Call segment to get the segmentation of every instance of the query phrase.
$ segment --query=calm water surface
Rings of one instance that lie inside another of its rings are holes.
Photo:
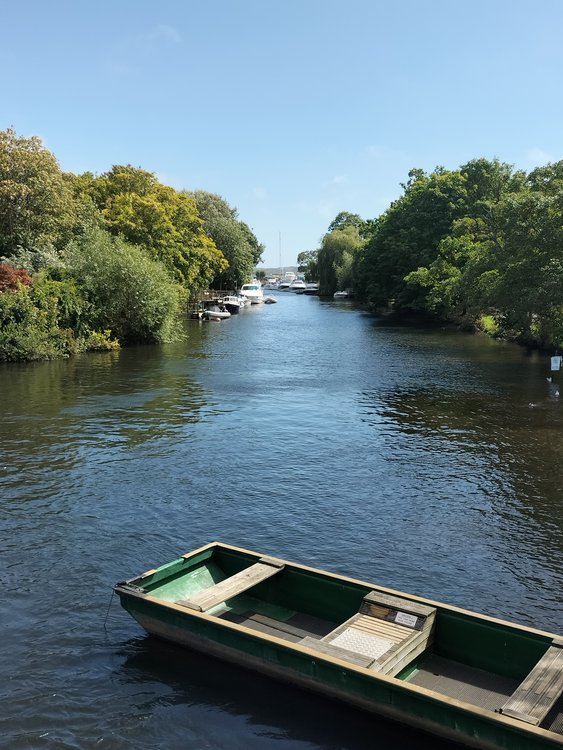
[[[0,496],[2,609],[0,747],[41,748],[328,750],[377,748],[424,748],[438,745],[357,712],[148,638],[113,600],[104,630],[112,584],[216,539],[551,630],[563,631],[563,504],[562,499],[563,409],[557,386],[547,382],[547,359],[507,344],[438,329],[426,330],[386,324],[349,306],[285,293],[277,305],[254,307],[223,323],[187,322],[187,339],[179,344],[80,357],[69,361],[0,367]]]

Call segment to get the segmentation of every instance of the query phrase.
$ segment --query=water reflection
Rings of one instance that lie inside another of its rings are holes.
[[[121,654],[126,658],[112,678],[124,683],[128,693],[132,690],[142,697],[145,686],[149,686],[147,699],[137,704],[137,709],[145,718],[178,706],[189,706],[191,712],[204,713],[207,719],[197,738],[200,746],[206,746],[211,735],[213,746],[235,748],[255,747],[298,748],[304,746],[326,750],[366,750],[374,747],[374,736],[382,746],[393,743],[413,750],[444,749],[452,747],[446,743],[424,737],[419,734],[300,689],[191,651],[178,649],[155,638],[146,637],[125,643]],[[176,726],[177,735],[182,735],[182,727]]]
[[[0,614],[4,634],[0,654],[9,682],[4,688],[0,733],[9,748],[168,747],[345,748],[420,746],[420,741],[365,717],[311,696],[141,638],[136,624],[115,605],[110,612],[107,638],[101,629],[112,584],[215,538],[270,554],[554,630],[563,630],[562,516],[558,470],[563,458],[563,411],[540,356],[501,343],[445,331],[389,326],[352,308],[293,295],[216,325],[187,321],[184,342],[33,365],[0,365],[0,515],[1,583],[9,604]]]
[[[409,508],[416,505],[422,539],[435,538],[435,548],[424,547],[425,558],[446,564],[447,553],[439,554],[444,539],[457,548],[455,572],[474,579],[468,589],[474,598],[476,590],[474,577],[477,572],[484,585],[483,598],[495,614],[552,629],[563,626],[559,593],[563,572],[563,510],[558,500],[559,474],[552,469],[560,464],[563,454],[563,416],[561,404],[544,375],[539,357],[528,358],[528,369],[522,373],[522,353],[516,346],[506,352],[486,346],[479,356],[468,359],[466,348],[448,347],[448,339],[437,341],[432,331],[423,333],[422,343],[413,341],[412,331],[405,331],[406,345],[419,347],[416,374],[403,377],[401,383],[387,381],[376,389],[365,390],[358,396],[363,421],[372,429],[390,473],[399,468],[395,485],[406,484],[410,490]],[[435,357],[425,358],[429,341],[442,349],[438,361],[449,365],[437,375]],[[539,611],[532,592],[539,584],[544,594]],[[463,591],[455,590],[456,601],[475,608],[475,601],[463,600]],[[521,591],[506,592],[507,583]],[[498,594],[499,581],[504,581],[502,593]],[[495,602],[487,595],[495,590]],[[440,588],[446,574],[440,573]],[[468,380],[468,367],[474,371]]]

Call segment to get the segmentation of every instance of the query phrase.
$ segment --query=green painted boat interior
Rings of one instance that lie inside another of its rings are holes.
[[[547,651],[551,642],[545,635],[437,604],[432,635],[427,647],[395,674],[396,678],[484,708],[498,710]],[[206,614],[293,643],[312,638],[318,641],[328,635],[360,611],[364,598],[375,588],[324,573],[302,568],[287,563],[264,580],[238,594],[207,609]],[[192,555],[187,555],[129,582],[149,595],[165,602],[181,603],[254,566],[261,560],[259,555],[217,545]],[[558,732],[563,731],[563,706],[560,698],[542,725]]]

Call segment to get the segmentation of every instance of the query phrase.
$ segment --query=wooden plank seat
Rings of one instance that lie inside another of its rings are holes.
[[[544,655],[522,682],[513,694],[504,704],[500,710],[502,714],[536,726],[540,724],[563,692],[563,639],[555,639]]]
[[[305,639],[302,644],[391,676],[395,675],[431,644],[436,608],[390,595],[372,591],[364,598],[359,612],[319,641],[311,638]],[[355,658],[347,658],[347,654],[353,654]]]
[[[202,612],[208,611],[217,605],[244,592],[277,573],[284,568],[284,564],[273,558],[263,557],[258,562],[234,575],[229,577],[210,587],[194,594],[187,599],[180,600],[175,603]]]
[[[279,638],[293,642],[299,642],[304,638],[312,634],[311,631],[296,626],[288,622],[280,620],[255,612],[246,612],[241,614],[230,611],[226,611],[218,615],[221,619],[248,627]]]

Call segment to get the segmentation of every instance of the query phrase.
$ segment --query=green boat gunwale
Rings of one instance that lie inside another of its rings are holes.
[[[351,672],[418,698],[447,705],[463,714],[494,721],[496,725],[505,726],[523,736],[548,740],[551,746],[563,743],[563,736],[542,727],[528,724],[492,709],[484,708],[419,685],[413,684],[403,678],[408,669],[395,676],[390,676],[302,644],[289,641],[270,633],[264,633],[239,623],[219,618],[215,615],[192,609],[172,601],[167,601],[151,594],[149,589],[156,588],[171,576],[182,576],[197,565],[211,559],[216,552],[233,553],[247,563],[241,570],[259,561],[262,556],[253,551],[219,542],[211,542],[168,563],[115,585],[114,590],[120,597],[124,606],[124,599],[137,599],[160,609],[165,608],[182,616],[206,623],[213,627],[239,634],[255,641],[272,644],[286,652],[301,653],[313,662],[320,661],[346,672]],[[333,582],[340,582],[348,587],[357,587],[359,596],[372,591],[396,597],[412,602],[436,608],[437,615],[465,619],[471,623],[478,622],[481,626],[504,630],[512,634],[520,634],[527,639],[534,638],[537,652],[541,655],[558,636],[552,633],[440,602],[428,599],[339,574],[284,560],[277,559],[288,571],[299,572]],[[475,744],[470,737],[462,736],[455,739]],[[379,710],[377,706],[372,706],[375,713]],[[478,746],[489,746],[478,742]]]

